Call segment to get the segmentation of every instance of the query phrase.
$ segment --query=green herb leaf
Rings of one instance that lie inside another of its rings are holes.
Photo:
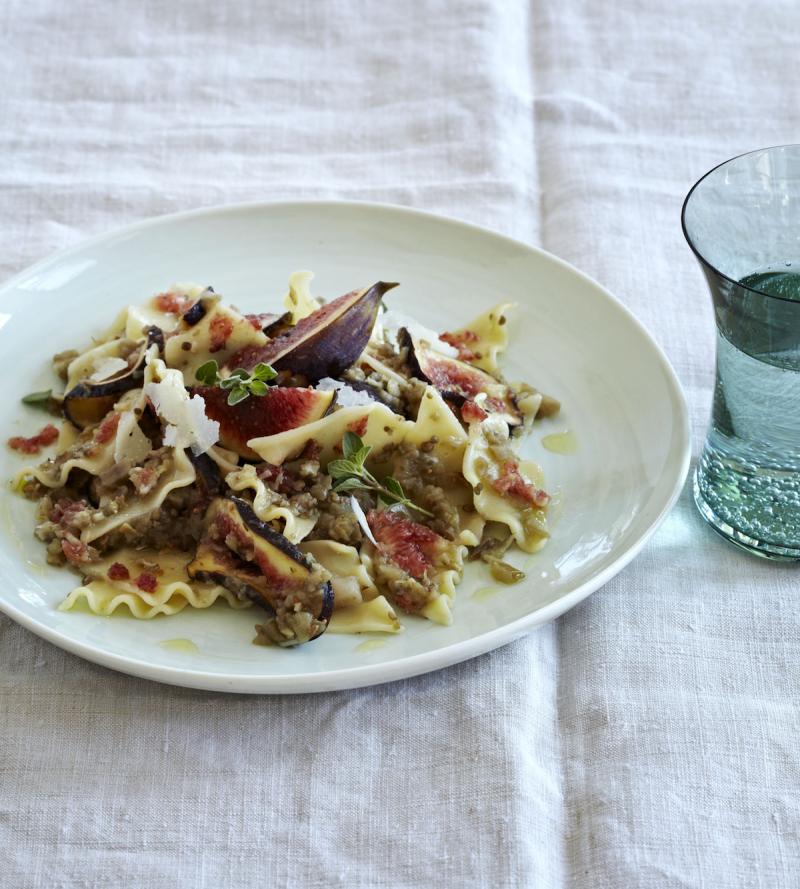
[[[218,363],[213,359],[204,363],[196,370],[195,377],[198,381],[202,382],[207,385],[212,386],[217,384],[219,380],[219,370]]]
[[[236,386],[230,390],[227,401],[229,406],[233,406],[245,400],[249,397],[249,393],[248,389],[242,386]]]
[[[22,403],[34,406],[44,407],[48,407],[50,401],[52,396],[52,390],[48,389],[48,390],[30,393],[21,399]]]
[[[388,491],[397,497],[401,500],[405,500],[406,498],[401,484],[393,477],[386,477],[384,480],[384,485]]]
[[[270,365],[263,363],[258,363],[252,371],[252,377],[260,381],[268,381],[275,378],[277,375],[277,371]]]
[[[364,447],[362,439],[355,433],[351,431],[345,431],[342,442],[342,448],[345,458],[349,458],[354,454]]]
[[[345,432],[342,442],[343,458],[331,461],[328,465],[327,472],[334,481],[334,490],[338,492],[361,490],[372,492],[384,503],[390,505],[398,503],[432,518],[432,513],[425,509],[416,505],[406,496],[400,483],[392,477],[387,477],[382,485],[366,468],[365,462],[372,449],[370,445],[365,445],[359,436],[351,432]]]
[[[363,483],[360,479],[353,477],[343,478],[337,481],[334,485],[334,490],[339,493],[347,491],[366,489]]]
[[[199,367],[196,371],[195,375],[197,379],[207,385],[214,385],[229,392],[227,403],[233,406],[243,401],[251,395],[262,397],[267,394],[268,388],[265,381],[273,378],[278,375],[271,366],[261,363],[256,366],[251,374],[245,368],[238,368],[234,370],[225,378],[220,378],[218,363],[214,360],[210,360]]]
[[[328,464],[327,471],[332,478],[341,479],[353,476],[358,476],[360,473],[360,467],[351,460],[345,459],[338,459],[332,461]]]
[[[364,445],[349,458],[355,463],[359,469],[363,469],[367,457],[372,449],[370,445]]]

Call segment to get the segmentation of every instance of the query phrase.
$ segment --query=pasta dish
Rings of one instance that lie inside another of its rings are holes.
[[[538,465],[520,458],[514,446],[536,419],[557,412],[560,404],[528,384],[505,381],[497,362],[508,341],[510,303],[499,304],[462,327],[440,334],[388,307],[395,284],[380,282],[326,302],[312,296],[310,272],[296,272],[280,313],[243,314],[208,287],[181,284],[121,312],[109,329],[82,350],[61,352],[52,360],[64,393],[36,392],[22,400],[55,416],[34,436],[9,438],[8,445],[26,457],[53,449],[43,462],[21,468],[14,481],[17,491],[38,504],[35,534],[46,548],[48,562],[70,569],[81,578],[59,607],[108,615],[120,609],[141,620],[224,601],[233,608],[254,608],[258,643],[290,647],[331,633],[401,632],[403,613],[446,625],[452,622],[456,590],[466,560],[482,560],[496,580],[514,584],[525,575],[503,559],[512,546],[531,554],[546,544],[549,502]]]

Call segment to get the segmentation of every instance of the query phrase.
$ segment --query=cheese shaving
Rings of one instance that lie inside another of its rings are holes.
[[[95,366],[94,371],[89,378],[91,382],[100,382],[108,379],[118,374],[119,372],[128,368],[128,362],[118,357],[106,357],[99,360]]]
[[[365,535],[373,545],[378,546],[377,542],[370,528],[365,514],[363,510],[355,496],[351,494],[350,499],[351,508],[357,519]]]
[[[390,341],[396,341],[397,333],[401,328],[405,328],[415,339],[425,342],[433,349],[441,354],[451,357],[458,357],[458,351],[447,343],[439,339],[439,334],[421,324],[412,318],[394,310],[387,310],[379,319],[384,333]]]
[[[151,450],[151,443],[141,430],[132,411],[126,411],[121,414],[116,434],[114,452],[114,459],[117,464],[127,458],[134,465],[141,462]]]
[[[205,404],[200,394],[190,398],[185,388],[181,372],[173,369],[168,369],[163,372],[161,382],[148,382],[144,388],[144,393],[151,401],[159,417],[167,423],[163,439],[165,445],[177,448],[190,447],[195,455],[207,452],[219,439],[219,423],[206,417]]]
[[[374,403],[375,399],[371,398],[366,392],[357,390],[343,382],[329,377],[323,377],[317,384],[316,389],[322,391],[328,391],[332,390],[336,391],[336,405],[339,407],[349,407],[366,406]]]

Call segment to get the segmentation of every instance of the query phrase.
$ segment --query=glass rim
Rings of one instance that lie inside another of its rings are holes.
[[[689,190],[683,202],[681,212],[681,227],[685,238],[690,248],[700,263],[708,268],[721,278],[742,289],[763,297],[797,304],[797,300],[766,292],[742,283],[723,273],[702,254],[695,245],[687,230],[686,221],[686,212],[689,201],[696,190],[708,177],[722,167],[747,156],[782,149],[792,148],[800,150],[800,143],[787,143],[778,145],[769,146],[740,153],[717,164],[700,177]]]

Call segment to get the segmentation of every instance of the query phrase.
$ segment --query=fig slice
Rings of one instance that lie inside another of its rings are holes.
[[[262,346],[246,347],[232,356],[226,364],[232,368],[242,367],[249,370],[259,363],[268,363],[277,370],[289,370],[294,374],[306,376],[310,382],[315,382],[324,377],[336,377],[355,362],[364,350],[374,326],[382,296],[397,284],[380,281],[368,288],[350,292],[325,305],[301,320],[293,327]]]
[[[233,406],[227,404],[228,392],[218,387],[202,387],[195,390],[203,398],[207,417],[220,423],[219,435],[222,446],[234,451],[245,459],[260,460],[259,455],[246,445],[250,439],[277,434],[321,419],[330,409],[334,402],[335,392],[296,387],[275,387],[269,387],[264,396],[253,395]]]
[[[259,636],[283,647],[291,647],[316,638],[324,632],[332,615],[334,597],[329,573],[305,555],[282,535],[260,520],[247,500],[231,497],[213,499],[204,518],[204,532],[193,560],[187,567],[189,578],[219,583],[240,597],[250,599],[267,610],[269,618],[258,628]]]
[[[398,330],[398,343],[408,349],[408,360],[412,374],[434,386],[444,398],[459,407],[475,400],[480,394],[487,397],[479,399],[481,411],[501,417],[510,426],[518,426],[524,421],[511,388],[486,372],[459,359],[441,354],[424,341],[417,339],[406,328]]]
[[[398,511],[388,510],[370,510],[367,516],[367,521],[376,541],[378,549],[381,554],[416,580],[423,581],[447,548],[447,541],[431,529],[406,517]]]
[[[152,326],[147,330],[147,339],[141,346],[134,361],[124,370],[108,379],[97,382],[86,380],[80,382],[65,394],[62,405],[65,416],[75,426],[82,429],[100,422],[124,393],[141,385],[144,377],[145,357],[148,348],[154,343],[163,345],[163,333],[158,327]]]
[[[447,565],[449,544],[445,539],[428,527],[410,519],[398,511],[388,509],[383,511],[371,510],[367,513],[366,520],[375,539],[377,554],[374,564],[377,586],[398,606],[408,613],[421,613],[435,598],[436,574]],[[397,576],[398,568],[406,577]]]

